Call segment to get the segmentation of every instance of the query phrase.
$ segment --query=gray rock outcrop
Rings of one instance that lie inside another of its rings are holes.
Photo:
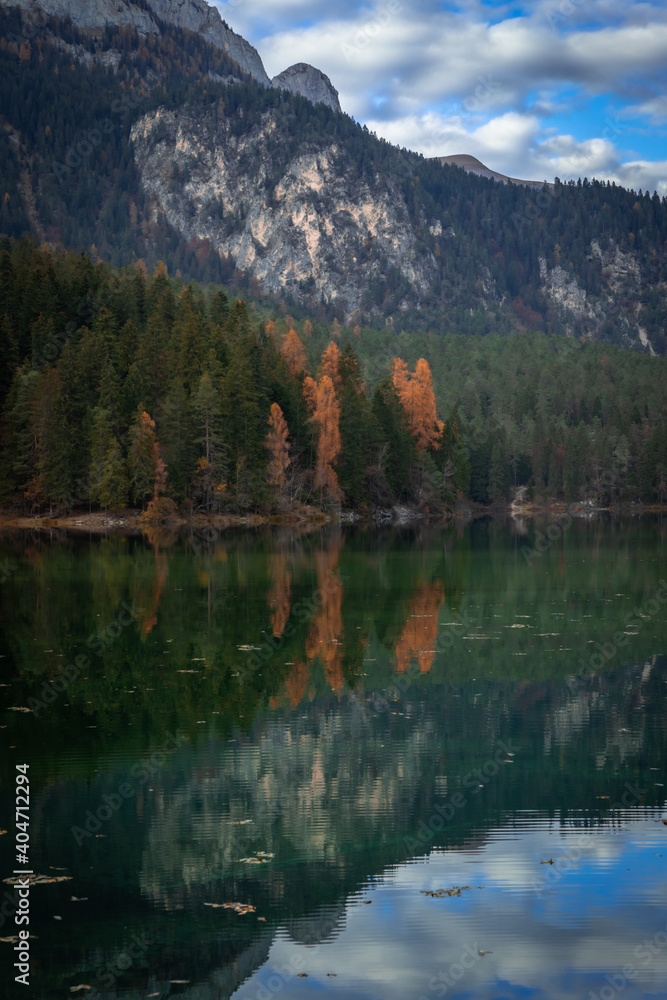
[[[291,91],[291,93],[300,95],[308,99],[314,104],[323,103],[335,111],[341,112],[338,93],[328,76],[318,69],[306,63],[297,63],[282,72],[271,80],[271,86]]]
[[[142,184],[152,203],[152,212],[163,214],[169,223],[187,239],[203,239],[238,268],[255,277],[266,292],[288,294],[301,301],[325,301],[340,304],[348,318],[363,307],[364,294],[374,276],[381,282],[391,268],[400,274],[406,285],[406,306],[418,308],[436,276],[435,259],[419,252],[405,199],[395,182],[378,174],[373,180],[363,175],[340,144],[323,141],[289,154],[289,136],[274,113],[265,113],[261,122],[240,134],[233,121],[210,114],[159,109],[142,117],[133,127],[131,137]]]

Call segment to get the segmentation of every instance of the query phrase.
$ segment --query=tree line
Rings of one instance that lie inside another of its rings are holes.
[[[228,296],[220,286],[202,287],[170,278],[163,263],[149,275],[142,262],[120,271],[87,256],[5,239],[0,242],[0,393],[2,444],[1,499],[31,511],[82,506],[117,510],[128,506],[225,512],[284,510],[302,504],[370,510],[403,502],[438,511],[465,496],[484,503],[504,503],[521,484],[535,497],[663,502],[667,495],[664,360],[560,337],[465,337],[413,336],[292,319],[279,306],[271,314]]]

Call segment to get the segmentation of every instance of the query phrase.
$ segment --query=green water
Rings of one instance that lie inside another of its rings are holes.
[[[666,521],[648,519],[499,523],[393,529],[328,527],[147,538],[5,533],[0,539],[0,748],[0,866],[5,879],[16,869],[14,789],[17,763],[30,765],[30,871],[68,880],[30,888],[30,985],[16,984],[12,942],[0,942],[0,976],[10,995],[37,997],[168,997],[312,1000],[323,993],[351,998],[474,998],[667,996],[667,726]],[[0,937],[16,935],[14,887],[4,884]],[[244,914],[222,906],[226,901],[254,907]]]

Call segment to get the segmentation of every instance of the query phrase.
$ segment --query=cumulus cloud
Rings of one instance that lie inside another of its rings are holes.
[[[628,149],[624,131],[588,109],[589,102],[604,96],[622,118],[626,113],[647,124],[667,121],[667,11],[662,3],[628,4],[619,0],[538,0],[519,15],[511,5],[490,7],[475,0],[460,0],[455,9],[444,9],[438,0],[375,0],[365,3],[341,0],[334,7],[305,0],[221,0],[217,5],[230,24],[258,47],[271,77],[296,61],[308,61],[328,74],[340,93],[342,108],[379,134],[400,145],[439,155],[467,152],[477,156],[494,169],[517,176],[554,177],[601,176],[636,187],[652,187],[664,193],[664,162],[652,162],[646,139],[640,155]],[[558,135],[550,131],[553,117],[559,117]]]

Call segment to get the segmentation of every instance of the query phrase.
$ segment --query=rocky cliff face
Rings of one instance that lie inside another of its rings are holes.
[[[100,28],[109,23],[133,27],[143,35],[158,31],[157,25],[148,12],[127,0],[73,0],[0,0],[0,7],[17,7],[29,15],[37,18],[40,13],[47,16],[69,17],[77,28],[90,30]]]
[[[225,24],[217,9],[210,6],[202,0],[147,0],[148,5],[157,17],[167,23],[199,33],[209,42],[225,52],[257,82],[264,86],[270,86],[270,81],[257,50]],[[150,13],[128,0],[0,0],[0,6],[20,8],[27,13],[34,15],[40,12],[49,16],[70,17],[75,26],[89,30],[100,29],[108,23],[134,27],[140,34],[159,33],[159,27]]]
[[[338,92],[333,86],[329,77],[314,67],[304,63],[299,63],[292,66],[273,78],[271,85],[308,98],[313,104],[323,103],[335,111],[341,112]]]
[[[202,35],[207,41],[226,52],[233,59],[260,84],[268,86],[270,81],[258,52],[253,46],[227,26],[217,8],[212,7],[202,0],[147,0],[150,7],[165,22],[189,29]]]
[[[414,232],[403,196],[389,179],[377,175],[373,184],[363,178],[336,142],[301,147],[276,170],[277,151],[288,143],[273,113],[264,114],[261,125],[237,134],[229,120],[184,110],[176,112],[161,109],[141,118],[132,129],[132,140],[143,187],[152,199],[154,213],[163,212],[170,224],[188,239],[205,239],[238,268],[254,276],[266,291],[290,295],[298,300],[337,303],[351,319],[363,306],[363,294],[375,276],[384,282],[393,267],[409,285],[402,308],[418,308],[437,273],[433,257],[416,252]]]

